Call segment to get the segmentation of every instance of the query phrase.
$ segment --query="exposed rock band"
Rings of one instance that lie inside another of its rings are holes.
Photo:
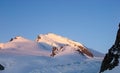
[[[119,24],[119,28],[117,32],[116,39],[114,45],[109,49],[107,54],[105,56],[102,62],[100,72],[98,73],[101,73],[105,71],[106,70],[111,70],[115,67],[118,66],[119,62],[120,52],[120,22]]]

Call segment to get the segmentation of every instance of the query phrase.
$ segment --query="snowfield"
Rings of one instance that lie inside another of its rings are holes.
[[[12,55],[8,54],[10,55],[2,54],[0,54],[1,55],[0,59],[0,63],[4,66],[5,66],[5,70],[1,71],[0,72],[1,73],[97,73],[99,70],[101,61],[99,60],[101,59],[85,59],[79,58],[73,54],[74,55],[71,55],[63,57],[54,57],[56,58],[51,57],[41,56],[25,55],[16,55],[10,54]]]
[[[86,48],[83,44],[76,42],[60,36],[50,33],[49,34],[41,35],[40,34],[36,40],[37,41],[32,41],[19,36],[19,37],[12,38],[11,41],[10,41],[6,43],[1,43],[0,46],[0,64],[2,64],[5,68],[5,70],[1,71],[0,72],[1,73],[98,73],[100,69],[101,63],[103,58],[103,54],[100,53],[91,49]],[[53,47],[55,47],[58,49],[56,50],[55,51],[55,55],[53,56],[51,56]],[[93,57],[91,56],[92,54],[93,56]]]

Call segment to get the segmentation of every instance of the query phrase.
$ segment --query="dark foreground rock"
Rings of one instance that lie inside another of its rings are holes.
[[[3,67],[0,63],[0,70],[4,70],[4,65]]]
[[[117,66],[119,65],[120,49],[120,25],[119,23],[119,27],[116,38],[114,45],[109,49],[107,54],[105,56],[102,62],[100,72],[98,73],[101,73],[105,71],[106,70],[111,70]]]

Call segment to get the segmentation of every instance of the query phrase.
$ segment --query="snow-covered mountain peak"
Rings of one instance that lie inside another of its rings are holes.
[[[12,38],[11,39],[9,42],[5,43],[0,43],[0,47],[1,51],[0,52],[5,52],[9,54],[19,54],[32,55],[37,55],[41,56],[39,55],[49,56],[50,54],[50,52],[48,52],[43,49],[41,49],[37,42],[30,40],[20,36],[16,36],[18,37]]]
[[[73,41],[69,39],[58,35],[53,33],[50,33],[46,34],[41,34],[37,36],[39,37],[35,40],[38,42],[47,42],[47,43],[50,42],[51,42],[51,44],[49,43],[49,45],[51,45],[56,46],[52,43],[59,43],[62,45],[62,44],[66,45],[64,44],[69,45],[70,45],[74,47],[77,45],[79,45],[83,47],[85,47],[83,45],[77,42]]]
[[[92,50],[85,47],[85,46],[80,43],[74,41],[52,33],[47,33],[49,34],[42,34],[37,37],[36,41],[34,41],[24,38],[20,36],[18,36],[14,38],[12,38],[9,42],[5,43],[0,43],[0,64],[4,66],[5,70],[1,71],[0,72],[1,73],[38,73],[97,73],[99,70],[100,65],[101,61],[101,57],[97,56],[96,57],[96,52],[99,56],[98,52],[94,51],[95,50],[91,51]],[[93,53],[95,57],[93,59]]]
[[[38,35],[37,39],[35,40],[40,43],[44,43],[53,47],[55,48],[53,48],[54,50],[52,51],[56,51],[58,53],[62,52],[60,51],[64,49],[65,50],[69,49],[64,47],[68,46],[71,47],[72,50],[81,52],[81,53],[86,55],[90,57],[93,57],[93,54],[83,45],[82,44],[69,39],[58,35],[57,34],[50,33],[46,34],[42,34]]]
[[[35,40],[37,41],[33,41],[20,36],[14,37],[16,38],[11,38],[11,40],[9,42],[5,43],[0,43],[0,48],[3,49],[7,49],[5,50],[10,49],[8,50],[12,49],[13,52],[13,48],[15,50],[20,50],[24,52],[27,52],[31,50],[31,51],[35,50],[33,51],[43,50],[40,52],[45,51],[47,52],[47,56],[49,53],[49,56],[57,56],[66,55],[74,53],[76,53],[76,52],[86,57],[92,57],[97,55],[95,54],[94,56],[94,52],[90,49],[89,49],[80,43],[74,41],[64,37],[60,36],[56,34],[50,33],[46,34],[42,34],[38,35],[37,39]]]

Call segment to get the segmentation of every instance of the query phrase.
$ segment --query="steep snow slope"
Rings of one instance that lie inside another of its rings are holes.
[[[87,51],[88,49],[81,44],[59,36],[54,34],[50,34],[50,35],[43,35],[39,37],[39,41],[38,39],[35,39],[39,42],[32,41],[19,36],[20,37],[17,37],[13,38],[10,42],[6,43],[1,43],[0,48],[1,46],[0,53],[0,64],[2,64],[5,68],[5,70],[1,71],[0,72],[1,73],[95,73],[99,72],[100,64],[102,59],[101,57],[87,57],[90,55],[84,54],[84,53],[81,49],[75,46],[73,45],[78,45],[84,47]],[[52,52],[53,47],[57,47],[58,48],[57,53],[54,57],[50,56],[50,55]],[[94,56],[95,56],[96,52],[94,50]],[[78,49],[80,49],[81,52],[78,51]],[[47,37],[49,36],[49,38]],[[53,37],[55,38],[52,38]],[[61,48],[63,49],[60,49]]]

